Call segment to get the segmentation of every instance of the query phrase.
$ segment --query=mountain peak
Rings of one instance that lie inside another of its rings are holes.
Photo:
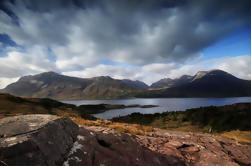
[[[192,81],[199,79],[205,76],[211,76],[216,75],[221,76],[219,75],[224,76],[222,75],[227,76],[231,76],[229,75],[233,76],[232,75],[222,70],[218,69],[211,69],[213,70],[205,71],[201,71],[197,72]]]
[[[199,79],[206,75],[208,72],[209,71],[200,71],[196,73],[192,81]]]
[[[91,79],[99,81],[110,80],[114,80],[112,77],[108,76],[97,76],[99,77],[95,77],[91,78]]]
[[[34,77],[39,77],[44,76],[42,77],[47,76],[52,76],[61,75],[57,73],[52,71],[47,71],[49,72],[44,72],[39,74],[31,75],[24,76],[20,78],[20,81],[25,81]]]
[[[53,71],[47,71],[49,72],[44,72],[37,75],[50,75],[51,76],[56,75],[60,75],[60,74]]]
[[[190,79],[194,76],[186,75],[182,75],[182,76],[177,79]]]
[[[151,85],[152,88],[168,88],[181,85],[187,83],[191,80],[192,76],[188,75],[182,75],[181,77],[173,79],[169,78],[165,78],[160,80],[156,82]]]
[[[222,70],[218,69],[212,69],[214,70],[210,70],[209,69],[208,74],[230,74]]]

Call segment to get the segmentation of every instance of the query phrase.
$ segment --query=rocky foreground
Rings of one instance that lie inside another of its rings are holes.
[[[40,115],[24,115],[6,118],[0,120],[0,165],[17,166],[52,166],[61,165],[67,157],[68,153],[76,139],[78,132],[78,126],[69,119],[51,115]]]
[[[109,128],[93,126],[77,126],[72,121],[67,118],[63,118],[49,115],[25,115],[12,117],[0,120],[0,165],[17,166],[15,165],[24,166],[34,165],[39,166],[56,166],[60,165],[69,166],[81,166],[85,165],[94,166],[160,166],[164,165],[177,166],[187,165],[204,166],[224,166],[251,165],[251,146],[239,144],[233,141],[222,137],[214,136],[207,134],[196,134],[184,132],[172,132],[156,129],[150,134],[153,136],[145,136],[133,135],[119,132]]]

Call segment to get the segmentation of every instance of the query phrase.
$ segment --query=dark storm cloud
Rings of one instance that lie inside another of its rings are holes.
[[[201,50],[217,41],[229,33],[239,28],[250,25],[251,9],[251,4],[250,0],[244,0],[240,1],[236,0],[160,0],[101,0],[97,1],[91,0],[22,0],[2,1],[1,6],[3,12],[0,15],[0,32],[9,35],[13,41],[20,45],[29,46],[33,44],[37,44],[46,47],[50,47],[53,53],[57,56],[58,64],[60,64],[62,69],[67,65],[68,67],[72,65],[71,69],[84,63],[77,60],[83,58],[88,59],[85,65],[91,64],[100,60],[107,59],[114,61],[137,64],[145,64],[156,62],[183,61],[198,56]],[[14,15],[19,24],[17,25],[13,23]],[[66,63],[66,61],[75,57],[76,60]],[[63,60],[65,65],[61,65]]]

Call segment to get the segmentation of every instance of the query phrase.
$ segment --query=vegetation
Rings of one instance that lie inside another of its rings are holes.
[[[137,124],[133,124],[121,123],[115,122],[99,119],[95,121],[83,119],[81,118],[72,117],[74,118],[71,118],[74,122],[80,125],[91,126],[99,126],[111,128],[116,130],[122,132],[139,135],[151,135],[152,130],[153,132],[153,127],[149,126],[146,126]]]
[[[151,114],[146,114],[134,113],[130,115],[122,117],[113,118],[112,121],[114,123],[124,123],[137,124],[139,125],[170,130],[192,132],[205,132],[214,134],[219,135],[233,139],[241,143],[251,144],[251,125],[250,121],[251,117],[251,103],[239,103],[236,104],[218,107],[213,106],[190,109],[183,111],[170,112]]]
[[[232,139],[233,139],[237,141],[242,143],[246,143],[251,145],[251,131],[247,131],[233,130],[235,131],[224,132],[219,135]]]
[[[251,131],[251,125],[250,121],[251,117],[251,103],[240,103],[236,104],[227,106],[217,107],[214,106],[191,109],[184,111],[169,112],[152,114],[146,114],[134,113],[130,115],[122,117],[114,118],[111,120],[115,122],[132,123],[151,126],[166,129],[173,129],[173,128],[177,129],[184,130],[188,129],[190,131],[192,130],[208,132],[220,132],[236,130]]]

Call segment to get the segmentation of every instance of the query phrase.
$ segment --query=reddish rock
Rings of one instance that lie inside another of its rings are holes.
[[[247,145],[241,145],[231,140],[220,137],[207,134],[195,134],[183,132],[168,132],[164,130],[155,129],[153,135],[155,137],[134,135],[117,132],[115,130],[107,128],[94,126],[88,127],[80,127],[79,136],[77,137],[83,138],[77,141],[79,148],[76,152],[69,155],[68,161],[65,162],[65,166],[71,165],[72,166],[79,166],[83,165],[92,166],[160,166],[184,165],[205,166],[228,166],[247,165],[251,165],[251,147]]]
[[[90,127],[86,128],[80,128],[79,133],[79,137],[83,137],[77,141],[82,147],[78,149],[75,153],[70,154],[68,161],[66,161],[64,165],[74,165],[82,166],[80,165],[99,166],[153,166],[183,166],[186,164],[176,156],[170,155],[165,155],[160,153],[156,151],[153,151],[148,148],[141,145],[138,141],[136,136],[130,135],[123,133],[118,133],[111,129],[95,127]],[[81,160],[76,160],[76,157],[80,159]]]
[[[139,142],[141,142],[143,146],[151,148],[153,151],[157,151],[163,154],[169,155],[172,154],[178,157],[186,163],[186,165],[204,166],[212,166],[216,165],[221,166],[226,166],[247,165],[251,165],[251,146],[239,144],[229,139],[223,138],[224,137],[215,136],[208,134],[191,134],[184,132],[172,131],[168,132],[164,130],[155,129],[155,138],[144,136],[139,136]],[[153,149],[153,148],[158,142],[155,140],[159,138],[164,139],[164,146],[160,145],[156,145],[159,148]]]

